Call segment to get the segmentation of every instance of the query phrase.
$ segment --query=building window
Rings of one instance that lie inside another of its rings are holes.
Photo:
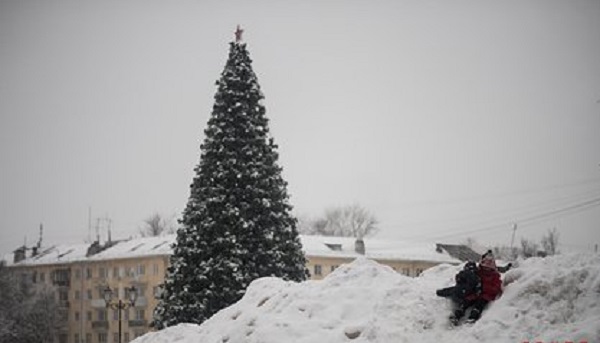
[[[102,333],[98,333],[98,343],[107,343],[107,333],[106,333],[100,332]]]
[[[118,343],[119,341],[119,335],[118,333],[114,333],[113,336],[113,341],[114,343]]]
[[[68,343],[68,335],[66,334],[59,334],[58,337],[58,342],[61,343]]]
[[[124,316],[124,320],[128,321],[129,319],[129,311],[130,313],[129,309],[125,309],[123,310]]]
[[[146,292],[146,287],[144,286],[138,286],[137,288],[136,286],[136,291],[138,299],[139,298],[144,297]]]
[[[42,272],[40,274],[40,282],[44,283],[45,281],[45,274],[46,273]]]
[[[92,334],[90,333],[86,333],[86,343],[92,343]]]
[[[80,300],[81,296],[81,294],[79,290],[76,290],[74,294],[74,299],[76,300]]]
[[[79,312],[75,312],[74,317],[75,317],[75,321],[79,321],[80,319],[80,314]],[[78,339],[77,340],[78,342]]]
[[[53,271],[52,271],[50,275],[50,278],[55,285],[62,286],[68,286],[69,284],[70,273],[68,269],[57,269]]]
[[[340,266],[337,265],[332,265],[330,271],[332,272]]]
[[[100,321],[107,321],[107,311],[104,309],[98,309],[97,312],[97,320]]]
[[[75,279],[79,280],[80,278],[81,280],[81,271],[80,269],[76,269],[75,272]]]
[[[86,268],[86,279],[91,279],[92,277],[92,272],[91,268]]]
[[[91,300],[93,298],[92,294],[92,290],[91,289],[87,289],[87,300]]]
[[[87,311],[87,321],[92,321],[92,313],[91,311]]]
[[[129,332],[125,332],[123,336],[124,338],[124,342],[129,342],[130,338],[129,340]]]
[[[114,321],[118,320],[118,310],[114,309],[113,312],[113,319]]]
[[[403,268],[402,270],[402,274],[406,276],[410,276],[410,269],[408,268]]]
[[[114,267],[113,270],[113,278],[119,278],[119,269],[118,267]]]
[[[158,275],[159,273],[159,266],[156,262],[154,265],[153,263],[153,275]]]
[[[139,264],[137,267],[137,275],[145,275],[145,265],[143,264]]]
[[[100,267],[99,270],[99,278],[107,278],[108,276],[107,270],[103,267]]]
[[[421,274],[424,270],[420,268],[417,268],[416,271],[415,276],[417,276],[421,275]]]
[[[138,320],[144,320],[145,318],[145,310],[143,309],[136,309],[135,312],[135,319]]]
[[[317,265],[314,266],[314,274],[317,275],[322,275],[322,266],[317,264]]]
[[[68,290],[64,289],[59,289],[59,301],[68,301]]]
[[[74,343],[81,343],[79,339],[79,334],[75,333],[74,336]]]

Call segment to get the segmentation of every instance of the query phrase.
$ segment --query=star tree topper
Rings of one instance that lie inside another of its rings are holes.
[[[237,25],[237,30],[236,28],[235,35],[236,43],[239,43],[242,39],[242,35],[244,31],[244,30],[241,29],[239,25]]]

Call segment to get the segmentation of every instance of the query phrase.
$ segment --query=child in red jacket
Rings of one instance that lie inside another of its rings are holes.
[[[481,282],[481,290],[479,293],[467,295],[462,303],[454,313],[450,320],[456,324],[463,317],[467,309],[471,308],[470,314],[467,320],[469,322],[475,322],[480,318],[483,311],[489,302],[493,301],[499,297],[502,293],[502,285],[499,271],[496,265],[493,253],[492,253],[491,249],[482,256],[477,273]]]

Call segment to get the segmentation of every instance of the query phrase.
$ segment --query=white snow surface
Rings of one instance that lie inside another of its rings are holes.
[[[600,342],[600,256],[591,254],[558,255],[544,259],[534,258],[519,262],[519,266],[503,275],[505,286],[503,296],[490,305],[478,322],[455,327],[449,326],[447,318],[450,313],[450,302],[435,296],[435,289],[452,285],[454,276],[461,267],[444,264],[428,269],[418,278],[406,277],[387,267],[365,258],[359,258],[350,264],[342,266],[323,280],[298,283],[286,282],[276,278],[261,278],[252,283],[243,298],[235,304],[219,312],[201,325],[182,324],[157,332],[149,333],[132,341],[136,343],[154,343],[177,342],[183,343],[212,342],[217,343],[260,342],[269,343],[292,342],[445,342],[555,342]]]

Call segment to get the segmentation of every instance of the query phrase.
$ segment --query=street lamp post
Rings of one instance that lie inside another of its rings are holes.
[[[126,302],[121,299],[113,300],[113,289],[112,291],[108,285],[104,291],[104,299],[107,308],[111,308],[118,311],[118,342],[121,343],[122,331],[121,320],[122,318],[121,311],[130,307],[133,307],[137,298],[137,291],[135,287],[125,288],[128,298]]]

